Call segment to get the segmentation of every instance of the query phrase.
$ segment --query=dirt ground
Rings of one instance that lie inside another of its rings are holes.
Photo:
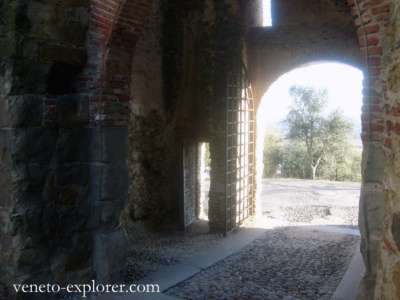
[[[341,225],[358,226],[358,212],[360,189],[360,183],[323,181],[317,180],[279,179],[263,179],[262,185],[257,204],[263,217],[269,222],[280,223],[283,225],[297,225],[301,224],[324,225]]]

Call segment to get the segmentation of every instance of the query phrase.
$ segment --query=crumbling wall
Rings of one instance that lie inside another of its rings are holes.
[[[130,219],[129,221],[149,221],[153,225],[163,225],[177,223],[177,181],[178,147],[174,143],[174,137],[171,133],[172,128],[167,123],[165,119],[159,112],[154,110],[145,115],[133,115],[131,118],[129,132],[129,147],[128,162],[130,174],[129,203],[126,212]]]
[[[129,169],[129,197],[128,206],[125,212],[129,222],[142,221],[151,222],[150,226],[176,222],[177,210],[177,182],[178,148],[175,144],[174,130],[175,126],[175,119],[170,117],[175,108],[168,109],[163,93],[161,32],[162,13],[160,1],[154,1],[151,12],[143,25],[143,29],[134,51],[130,74],[130,86],[129,119],[128,123],[129,137],[128,163]]]

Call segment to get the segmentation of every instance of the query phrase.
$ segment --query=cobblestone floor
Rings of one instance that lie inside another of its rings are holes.
[[[128,230],[128,236],[132,241],[131,246],[128,252],[128,257],[126,273],[126,281],[133,282],[142,279],[148,274],[158,270],[160,266],[167,266],[176,264],[187,258],[194,256],[200,251],[221,242],[224,237],[220,234],[213,234],[207,233],[208,229],[208,223],[200,220],[190,231],[185,233],[181,232],[158,233],[147,230],[142,226],[138,224]]]
[[[167,294],[183,299],[198,300],[244,300],[298,300],[329,299],[340,282],[354,253],[359,244],[359,238],[354,236],[310,230],[305,227],[289,227],[269,231],[261,238],[248,245],[241,251],[225,259],[187,280],[168,290]]]
[[[302,299],[306,300],[321,299],[329,299],[339,283],[359,242],[358,237],[334,233],[315,231],[302,225],[315,225],[320,226],[329,225],[356,228],[358,211],[359,184],[317,181],[283,180],[264,180],[261,196],[261,228],[268,224],[267,228],[275,227],[279,229],[269,230],[264,237],[245,247],[243,251],[229,257],[190,279],[169,290],[168,294],[184,299],[250,300],[254,299],[271,300],[280,299],[289,300]],[[151,233],[138,223],[127,229],[128,236],[132,241],[127,262],[126,277],[127,282],[138,281],[163,266],[174,265],[195,256],[198,252],[212,247],[225,241],[221,235],[207,233],[208,227],[207,222],[199,222],[189,233],[169,232]]]

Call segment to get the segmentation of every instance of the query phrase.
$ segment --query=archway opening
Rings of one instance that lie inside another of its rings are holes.
[[[257,171],[258,177],[257,214],[263,222],[277,226],[292,225],[319,225],[358,226],[358,206],[361,181],[361,154],[362,150],[361,129],[362,86],[363,74],[359,69],[348,65],[330,62],[316,62],[295,69],[279,77],[269,88],[263,97],[257,112]]]

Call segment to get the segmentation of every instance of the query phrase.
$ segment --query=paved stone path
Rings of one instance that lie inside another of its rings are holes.
[[[268,231],[262,238],[258,239],[247,246],[241,251],[219,262],[167,291],[168,295],[183,299],[200,300],[212,299],[225,300],[237,300],[241,299],[252,300],[297,300],[330,299],[344,274],[350,261],[358,246],[360,239],[356,236],[339,234],[331,232],[324,232],[304,227],[291,227]]]

